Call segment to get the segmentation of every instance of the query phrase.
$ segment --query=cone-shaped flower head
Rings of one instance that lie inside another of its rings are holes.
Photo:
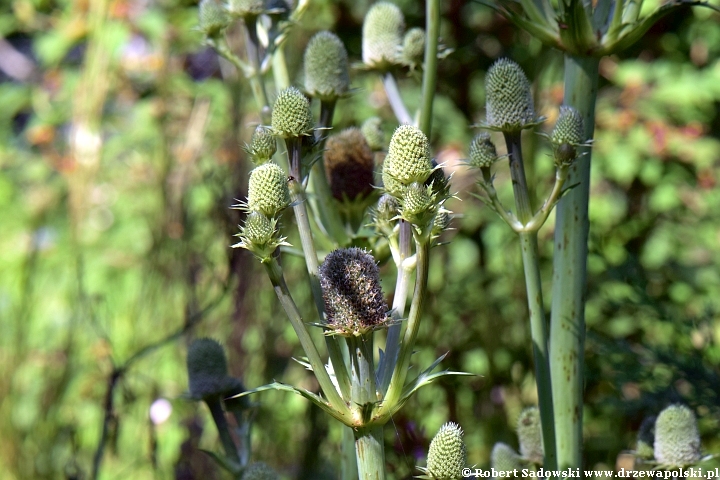
[[[256,128],[251,138],[250,145],[244,149],[251,155],[252,160],[255,165],[260,165],[269,162],[275,153],[277,148],[275,138],[272,134],[271,130],[259,124]]]
[[[250,172],[247,208],[251,211],[258,211],[269,217],[273,217],[290,204],[290,197],[286,177],[282,168],[273,163],[267,163],[257,167]]]
[[[228,5],[228,13],[233,17],[246,19],[251,21],[264,12],[265,9],[263,0],[229,0]]]
[[[245,470],[242,476],[242,480],[277,480],[278,476],[273,469],[268,466],[262,462],[256,462],[249,465]]]
[[[671,405],[663,410],[659,415],[655,423],[654,453],[655,459],[663,466],[681,467],[692,465],[699,461],[701,457],[700,450],[700,438],[694,413],[685,405]]]
[[[523,410],[518,418],[517,427],[517,431],[522,457],[533,463],[542,464],[544,452],[543,448],[541,423],[539,409],[536,407],[530,407]]]
[[[382,120],[378,117],[370,117],[365,121],[361,127],[361,130],[368,144],[373,151],[379,151],[385,149],[385,135],[382,129]]]
[[[486,121],[488,127],[505,132],[515,132],[533,124],[536,120],[529,81],[520,66],[516,63],[506,58],[502,58],[494,63],[487,72],[486,83]]]
[[[366,14],[363,25],[362,38],[362,54],[363,62],[369,67],[384,70],[397,63],[403,39],[403,33],[405,26],[403,14],[397,6],[388,2],[379,2],[374,4]]]
[[[402,54],[403,63],[412,66],[423,63],[426,37],[425,31],[421,28],[416,27],[407,31],[403,39]]]
[[[305,50],[304,57],[305,88],[309,95],[325,100],[334,100],[348,93],[350,83],[347,52],[343,43],[335,34],[327,31],[321,31],[311,38]]]
[[[226,396],[233,393],[239,393],[243,391],[242,382],[227,375],[227,365],[224,352],[220,344],[211,339],[203,338],[193,341],[189,348],[187,359],[187,366],[189,381],[189,389],[191,397],[198,400],[216,396]]]
[[[248,214],[243,229],[243,235],[248,241],[258,245],[263,245],[269,242],[273,237],[275,233],[275,226],[271,220],[261,212],[253,211]]]
[[[498,471],[505,471],[517,469],[521,469],[521,458],[510,446],[502,442],[498,442],[494,446],[491,453],[491,467]]]
[[[462,439],[463,432],[460,426],[452,422],[448,422],[442,426],[430,444],[427,461],[427,469],[434,478],[441,479],[458,479],[462,478],[462,470],[465,468],[467,460],[467,454],[465,445]]]
[[[558,120],[550,135],[550,138],[553,145],[553,150],[555,161],[558,165],[568,165],[574,161],[578,155],[576,147],[584,143],[584,130],[582,117],[577,110],[569,106],[561,106]]]
[[[431,234],[434,237],[438,237],[442,232],[448,228],[451,220],[450,212],[446,210],[443,209],[439,210],[434,219]]]
[[[396,198],[388,194],[383,194],[378,201],[377,205],[372,212],[373,222],[379,232],[386,236],[390,236],[394,227],[394,222],[399,213],[399,203]]]
[[[654,445],[654,430],[656,418],[655,416],[649,416],[644,419],[639,428],[635,454],[639,459],[650,460],[654,458],[653,443]]]
[[[199,29],[208,37],[216,37],[229,25],[229,19],[226,12],[216,0],[202,0],[199,4]]]
[[[478,168],[489,168],[496,161],[498,157],[495,145],[492,143],[490,134],[486,132],[481,132],[474,137],[471,143],[469,151],[469,164]]]
[[[385,325],[388,319],[387,315],[388,309],[383,297],[379,275],[379,270],[373,256],[361,249],[353,247],[346,249],[339,249],[330,253],[319,268],[319,274],[327,318],[327,322],[336,333],[344,335],[359,335]]]
[[[402,195],[403,187],[415,182],[424,183],[431,174],[433,169],[431,160],[428,140],[424,133],[418,128],[410,125],[401,125],[395,131],[391,139],[388,152],[383,164],[383,180],[386,191],[396,196]]]
[[[311,134],[314,122],[308,99],[296,88],[291,86],[280,92],[275,102],[272,113],[272,128],[274,135],[284,138],[293,138]]]
[[[356,128],[350,128],[328,138],[324,155],[324,160],[330,186],[333,197],[340,201],[346,199],[353,200],[359,197],[365,197],[373,191],[373,183],[374,157],[371,149],[362,133]]]

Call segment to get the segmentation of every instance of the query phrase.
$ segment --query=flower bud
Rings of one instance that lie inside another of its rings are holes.
[[[577,146],[583,143],[584,131],[582,118],[574,107],[564,106],[560,106],[560,114],[555,126],[550,135],[550,138],[553,145],[553,152],[556,165],[569,165],[578,157]]]
[[[487,72],[486,81],[486,120],[489,127],[506,132],[512,132],[521,130],[535,121],[535,114],[530,87],[530,83],[519,65],[511,60],[504,58],[495,62]]]
[[[635,454],[639,458],[645,460],[652,460],[654,457],[653,447],[654,441],[654,430],[656,418],[655,416],[649,416],[644,419],[639,428]]]
[[[402,218],[414,225],[418,226],[421,230],[433,220],[437,212],[437,205],[435,197],[432,193],[431,187],[418,183],[412,183],[404,189],[402,200],[401,214]]]
[[[278,476],[273,469],[268,466],[264,463],[260,462],[256,462],[249,465],[244,471],[242,476],[242,480],[277,480]]]
[[[498,158],[495,146],[492,142],[490,134],[486,132],[481,132],[474,137],[471,143],[469,151],[469,164],[478,168],[489,168]]]
[[[655,458],[661,465],[673,467],[683,467],[695,464],[700,460],[700,438],[694,413],[685,405],[671,405],[663,410],[659,415],[655,423],[654,454]]]
[[[252,160],[255,165],[260,165],[269,162],[276,151],[277,147],[275,138],[272,134],[271,130],[266,127],[259,125],[255,130],[251,138],[250,145],[244,149],[251,155]]]
[[[308,99],[296,88],[291,86],[280,92],[276,100],[273,108],[271,121],[272,125],[273,134],[283,138],[293,138],[311,134],[314,122]]]
[[[371,117],[365,121],[361,127],[361,130],[368,144],[373,151],[379,151],[385,149],[385,135],[381,127],[383,121],[378,117]]]
[[[383,194],[378,201],[376,206],[372,211],[373,222],[376,227],[383,235],[388,236],[392,233],[394,226],[394,222],[399,213],[399,204],[395,197],[388,194]]]
[[[340,201],[347,199],[353,200],[359,197],[365,197],[373,191],[373,184],[374,158],[373,153],[362,133],[356,128],[350,128],[328,138],[324,155],[324,160],[330,186],[333,197]]]
[[[425,31],[421,28],[416,27],[407,31],[403,39],[402,54],[403,63],[412,66],[423,63],[426,37]]]
[[[520,447],[520,452],[523,458],[531,462],[542,465],[544,453],[542,439],[542,433],[539,409],[536,407],[529,407],[522,411],[517,423],[517,431]]]
[[[431,234],[434,237],[438,237],[444,231],[448,228],[451,220],[450,212],[446,210],[443,209],[439,210],[434,219]]]
[[[313,36],[307,45],[304,55],[305,88],[309,95],[325,100],[334,100],[348,93],[350,83],[347,52],[343,43],[335,34],[327,31],[322,31]]]
[[[522,468],[520,456],[508,445],[499,441],[494,446],[491,453],[491,467],[498,471],[507,471]]]
[[[398,54],[400,50],[404,28],[404,18],[400,9],[394,4],[387,2],[379,2],[374,4],[366,14],[363,24],[362,39],[362,54],[363,62],[369,67],[385,70],[398,62]]]
[[[202,0],[199,4],[199,28],[206,36],[211,38],[216,37],[229,25],[229,19],[226,12],[219,3],[214,0]]]
[[[414,182],[424,183],[431,174],[433,169],[430,157],[429,144],[427,137],[419,128],[409,125],[401,125],[395,131],[391,139],[388,152],[383,165],[383,181],[387,192],[399,197],[402,193],[402,186],[406,186]]]
[[[290,197],[286,177],[282,168],[273,163],[267,163],[257,167],[250,172],[247,208],[251,211],[258,211],[269,217],[274,217],[282,210],[288,206],[290,202]]]
[[[228,5],[228,12],[232,17],[246,19],[251,21],[264,12],[264,4],[263,0],[229,0]]]
[[[222,347],[214,340],[206,338],[194,340],[188,349],[187,364],[189,383],[189,389],[191,397],[198,400],[216,396],[226,396],[244,391],[242,383],[238,380],[228,376],[226,359]]]
[[[261,212],[253,211],[248,214],[242,231],[242,235],[247,241],[257,245],[263,245],[268,243],[273,237],[275,233],[275,224]]]
[[[465,445],[462,439],[463,432],[460,426],[452,422],[448,422],[442,426],[430,444],[427,460],[427,470],[433,478],[442,479],[459,479],[463,478],[462,471],[465,468],[467,460],[467,454]]]
[[[332,330],[341,335],[360,335],[387,324],[388,318],[388,309],[384,300],[380,283],[379,270],[373,256],[361,249],[353,247],[346,249],[339,249],[330,253],[318,270],[328,324]]]

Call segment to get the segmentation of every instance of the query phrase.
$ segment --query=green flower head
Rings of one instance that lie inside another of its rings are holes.
[[[438,479],[462,479],[462,471],[465,467],[467,462],[467,456],[466,447],[462,439],[463,433],[462,429],[456,423],[450,422],[443,425],[431,442],[428,453],[427,464],[427,470],[432,477]]]
[[[387,2],[378,2],[371,7],[364,19],[362,35],[362,56],[364,64],[371,68],[386,70],[399,62],[399,54],[402,44],[405,25],[404,17],[400,9],[394,4]]]
[[[521,468],[521,457],[507,444],[499,442],[494,445],[491,454],[491,465],[495,470],[502,471],[507,471]]]
[[[282,168],[273,163],[267,163],[257,167],[250,172],[247,207],[251,211],[258,211],[269,217],[273,217],[290,204],[290,197],[286,177]]]
[[[663,410],[658,416],[655,425],[654,452],[655,459],[663,466],[674,467],[683,467],[693,465],[701,459],[700,448],[700,438],[694,413],[691,409],[683,405],[671,405]]]
[[[486,81],[486,105],[487,127],[505,132],[515,132],[532,125],[536,122],[530,84],[525,74],[518,64],[506,58],[502,58],[494,63],[487,72]]]
[[[538,464],[542,464],[543,460],[544,452],[542,440],[542,433],[539,409],[536,407],[528,407],[522,411],[518,419],[517,426],[517,431],[522,457],[528,461]]]
[[[416,27],[407,31],[403,39],[402,54],[403,63],[412,67],[422,63],[424,58],[426,35],[424,29]]]
[[[575,108],[567,106],[561,106],[558,120],[550,135],[550,139],[552,143],[555,161],[557,165],[570,165],[578,156],[577,147],[583,144],[584,138],[584,130],[582,117]]]
[[[386,191],[396,196],[402,196],[402,187],[415,182],[424,183],[432,173],[433,169],[430,153],[428,140],[424,133],[418,128],[410,125],[401,125],[395,131],[391,139],[388,152],[383,164],[383,180]]]
[[[274,135],[284,138],[293,138],[308,135],[312,132],[314,123],[309,101],[296,87],[289,87],[279,93],[274,105],[272,113],[272,129]]]
[[[250,155],[252,160],[255,165],[260,165],[269,162],[275,153],[277,148],[275,138],[269,128],[260,125],[256,127],[251,139],[250,145],[245,146],[245,151]]]
[[[486,132],[481,132],[474,137],[471,143],[469,151],[469,164],[474,167],[479,168],[489,168],[498,158],[497,152],[495,146],[491,140],[490,134]]]
[[[350,83],[347,52],[343,43],[335,34],[327,31],[322,31],[313,36],[306,47],[304,58],[305,88],[309,95],[325,100],[334,100],[347,94]]]
[[[265,8],[263,0],[229,0],[228,5],[228,12],[232,17],[245,19],[251,21],[264,12]]]
[[[382,151],[385,147],[385,135],[382,129],[382,120],[378,117],[370,117],[365,121],[361,127],[361,131],[365,137],[368,144],[373,151]]]
[[[219,36],[222,32],[229,24],[229,19],[227,13],[217,1],[213,0],[202,0],[199,4],[199,29],[208,37],[213,38]]]

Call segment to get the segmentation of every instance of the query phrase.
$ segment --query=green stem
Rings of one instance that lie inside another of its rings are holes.
[[[389,327],[387,336],[384,361],[380,381],[380,390],[386,393],[397,360],[400,343],[401,325],[400,321],[404,316],[412,269],[405,266],[404,262],[411,255],[412,226],[406,221],[401,219],[399,223],[398,244],[398,254],[396,260],[397,276],[392,308],[392,318],[398,322]]]
[[[249,79],[252,91],[260,111],[263,123],[270,124],[270,108],[267,94],[261,70],[260,47],[257,31],[257,17],[253,17],[243,22],[245,26],[245,42],[247,57],[252,66],[252,71]]]
[[[272,257],[264,263],[274,289],[294,329],[304,351],[307,356],[316,377],[325,396],[335,409],[345,415],[350,416],[350,412],[345,401],[341,397],[333,384],[317,350],[306,328],[296,304],[291,296],[283,275],[282,270],[276,258]]]
[[[422,93],[422,104],[420,114],[420,119],[419,128],[430,138],[432,122],[433,101],[435,96],[437,73],[437,68],[438,44],[440,24],[440,0],[428,0],[426,3],[426,43],[425,48]]]
[[[537,231],[520,233],[521,252],[523,261],[531,329],[539,405],[541,419],[544,449],[545,467],[554,470],[556,466],[555,437],[553,418],[553,400],[548,353],[547,329],[542,292],[537,239]],[[504,134],[510,158],[510,169],[519,221],[525,226],[533,216],[529,196],[522,155],[521,140],[521,131]]]
[[[576,187],[561,198],[557,206],[555,236],[555,250],[553,264],[553,291],[550,332],[550,353],[558,463],[560,469],[581,467],[584,346],[585,331],[584,306],[586,283],[587,242],[589,229],[588,212],[590,181],[590,150],[584,147],[585,154],[578,158],[570,168],[568,181]],[[565,94],[564,103],[577,109],[584,121],[586,139],[591,139],[594,131],[594,112],[597,93],[599,60],[594,58],[582,58],[565,55]]]
[[[341,472],[342,476],[342,480],[354,480],[358,479],[358,467],[355,448],[355,435],[353,429],[352,429],[342,424]],[[352,448],[345,448],[347,444]]]
[[[278,45],[273,54],[272,62],[273,68],[273,74],[277,91],[282,91],[290,86],[289,76],[285,59],[284,46],[282,45]]]
[[[377,401],[375,378],[375,372],[373,356],[373,332],[359,337],[347,337],[347,343],[349,351],[351,375],[351,399],[353,404],[358,406],[363,415],[372,411],[372,407]],[[376,473],[384,471],[384,446],[382,440],[382,425],[372,430],[379,435],[380,442],[376,444],[371,435],[369,438],[360,440],[356,438],[354,447],[358,469],[357,473],[360,479],[371,478],[384,478],[384,476],[377,477]],[[366,423],[370,418],[362,418],[362,422]]]
[[[234,442],[228,428],[228,424],[222,407],[220,398],[216,396],[204,399],[211,413],[213,419],[217,427],[220,439],[227,458],[239,466],[240,464],[240,460],[235,443]]]
[[[387,97],[391,107],[397,119],[400,124],[413,124],[413,121],[401,97],[394,75],[390,72],[386,72],[382,78]]]
[[[430,243],[428,238],[416,239],[416,254],[417,258],[416,269],[416,281],[408,319],[399,354],[398,361],[394,369],[387,393],[380,408],[377,416],[381,417],[394,409],[401,397],[408,371],[413,348],[419,329],[421,313],[427,288]]]
[[[355,434],[355,441],[356,453],[358,464],[358,472],[360,480],[385,480],[384,464],[385,466],[383,432],[382,427],[372,427],[365,429],[358,429]]]

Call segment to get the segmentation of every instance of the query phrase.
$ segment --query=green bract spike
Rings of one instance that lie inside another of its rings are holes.
[[[273,163],[267,163],[257,167],[250,172],[247,208],[251,211],[259,211],[269,217],[273,217],[290,204],[290,197],[286,176],[282,168]]]
[[[308,99],[296,87],[289,87],[279,93],[274,105],[272,113],[272,129],[274,135],[284,138],[294,138],[311,134],[314,122]]]
[[[467,454],[465,445],[462,439],[463,432],[458,424],[450,422],[443,425],[431,442],[428,453],[427,464],[427,470],[435,479],[463,479],[462,472],[466,465],[467,459]]]
[[[322,31],[313,36],[307,45],[304,56],[305,89],[309,95],[325,100],[334,100],[347,94],[350,83],[347,52],[343,43],[335,34],[327,31]]]
[[[683,467],[693,465],[701,459],[700,448],[700,438],[694,413],[685,405],[670,405],[659,414],[655,423],[654,454],[655,458],[661,465],[669,467]]]

